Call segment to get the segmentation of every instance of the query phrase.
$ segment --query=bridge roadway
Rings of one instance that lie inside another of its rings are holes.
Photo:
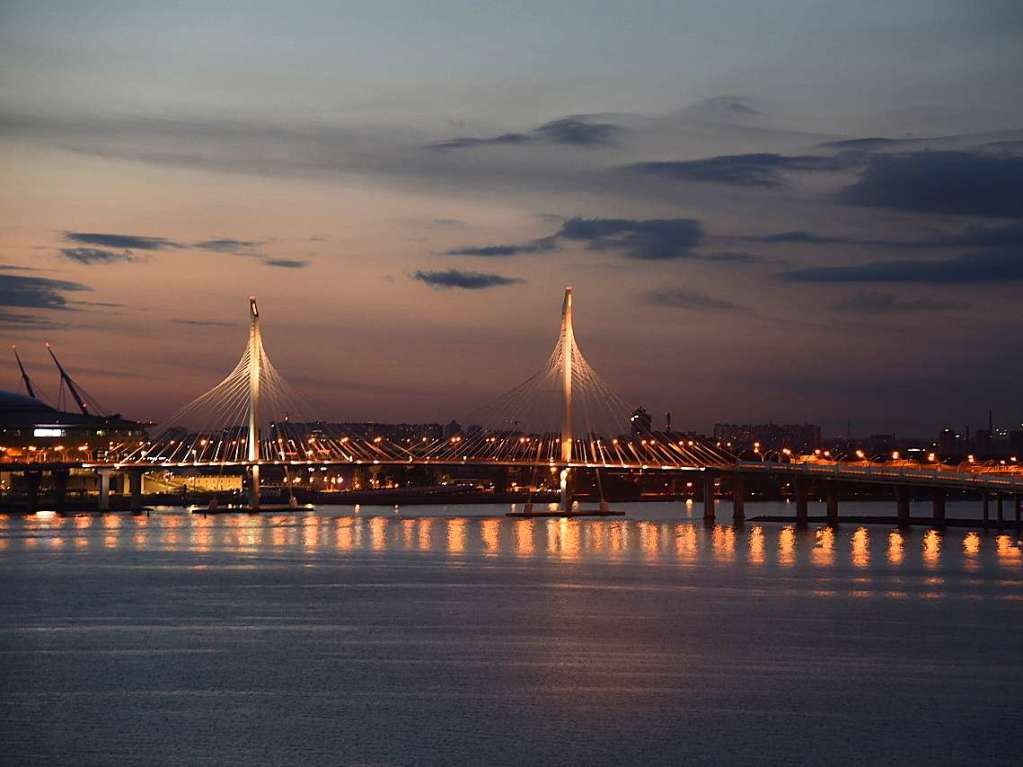
[[[752,476],[782,476],[866,485],[885,485],[933,489],[972,490],[1007,493],[1023,493],[1023,470],[1016,468],[1003,471],[993,467],[985,467],[964,471],[948,467],[929,468],[922,465],[892,465],[881,463],[855,462],[805,462],[783,463],[740,461],[724,470],[733,473],[740,473]]]
[[[900,466],[894,467],[879,463],[847,462],[819,463],[783,463],[744,461],[729,463],[698,465],[639,463],[606,463],[512,460],[439,458],[435,459],[395,459],[355,460],[329,459],[263,460],[258,463],[263,467],[281,467],[402,466],[518,468],[539,467],[561,469],[649,472],[711,473],[715,475],[743,475],[749,477],[805,478],[853,484],[917,487],[930,489],[971,490],[1023,494],[1023,470],[1001,471],[987,467],[966,471],[954,469]],[[252,463],[247,461],[201,462],[161,462],[157,463],[82,461],[55,462],[51,461],[17,462],[0,462],[0,472],[21,473],[51,472],[76,469],[110,472],[164,471],[172,473],[200,470],[230,470],[243,474]]]
[[[744,479],[771,478],[793,481],[797,491],[810,482],[829,487],[840,485],[868,485],[940,491],[973,491],[985,494],[1006,495],[1023,495],[1023,468],[973,465],[967,470],[941,465],[933,467],[906,461],[895,464],[858,461],[802,461],[784,462],[739,460],[701,463],[624,461],[612,462],[541,460],[519,458],[438,456],[434,457],[408,457],[356,458],[332,457],[258,461],[260,466],[266,467],[413,466],[431,466],[444,467],[463,466],[520,468],[537,467],[560,469],[650,472],[699,472],[710,482],[718,478],[730,478],[741,488]],[[46,472],[62,475],[72,469],[95,470],[101,477],[120,472],[128,476],[140,476],[147,471],[160,470],[174,473],[213,469],[245,474],[255,462],[244,460],[212,461],[110,461],[80,460],[64,461],[0,461],[0,470],[35,475]]]
[[[539,467],[560,469],[647,472],[707,473],[716,476],[772,477],[814,480],[862,485],[883,485],[934,489],[986,491],[993,493],[1023,493],[1023,467],[1000,470],[996,467],[979,467],[965,471],[951,467],[930,468],[923,465],[915,466],[860,462],[775,462],[743,461],[697,465],[630,462],[615,463],[573,462],[497,459],[450,458],[407,459],[318,459],[262,460],[257,463],[263,467],[296,467],[405,466],[515,468]],[[78,469],[120,473],[159,471],[174,473],[199,470],[217,470],[244,473],[253,462],[243,461],[192,462],[159,462],[95,461],[0,461],[0,472],[21,473],[56,472]]]

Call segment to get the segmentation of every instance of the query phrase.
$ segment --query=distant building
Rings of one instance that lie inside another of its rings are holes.
[[[868,436],[863,442],[864,449],[868,456],[885,456],[902,447],[896,439],[896,435],[893,433],[889,434],[876,434]]]
[[[122,418],[118,415],[104,416],[60,411],[35,398],[11,392],[0,391],[0,458],[12,461],[20,460],[35,452],[62,453],[72,461],[75,455],[83,453],[92,458],[100,457],[114,443],[147,438],[143,424]]]
[[[652,416],[642,407],[638,407],[630,416],[631,431],[634,435],[649,434],[652,430]]]
[[[959,455],[961,450],[959,436],[952,428],[945,428],[939,434],[937,444],[937,451],[940,457],[944,458]]]
[[[1015,455],[1023,458],[1023,429],[1019,429],[1009,431],[1009,441],[1010,451]]]
[[[992,451],[992,432],[987,429],[979,429],[975,431],[973,443],[974,445],[974,452],[978,455],[984,457],[989,456]]]
[[[751,449],[758,443],[763,451],[788,449],[803,453],[811,452],[821,445],[821,427],[813,424],[735,424],[719,423],[714,426],[714,440],[724,445],[730,445],[733,450],[739,451]]]

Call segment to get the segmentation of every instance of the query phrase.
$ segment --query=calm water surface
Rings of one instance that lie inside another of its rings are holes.
[[[295,514],[208,516],[161,508],[150,516],[0,516],[0,764],[326,765],[455,764],[1020,764],[1023,727],[1023,552],[1013,530],[981,532],[848,525],[799,531],[787,524],[703,525],[698,510],[679,504],[625,505],[628,519],[508,520],[504,507],[322,508]],[[877,505],[843,504],[843,513],[879,513]],[[978,509],[950,503],[949,516],[973,516]],[[746,514],[778,513],[782,506],[749,505]]]

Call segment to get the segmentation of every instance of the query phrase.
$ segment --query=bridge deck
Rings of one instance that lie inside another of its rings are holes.
[[[317,467],[332,468],[358,466],[404,466],[503,468],[570,468],[582,471],[678,472],[685,473],[710,471],[722,475],[737,474],[752,476],[797,478],[857,484],[921,487],[935,489],[970,490],[1023,495],[1023,471],[1017,468],[1002,470],[991,467],[977,467],[971,470],[955,470],[948,467],[937,468],[844,462],[824,463],[784,463],[739,461],[712,463],[688,463],[660,461],[643,462],[541,461],[522,459],[441,457],[411,458],[344,459],[332,458],[259,461],[259,466],[296,468]],[[243,460],[210,462],[194,461],[144,461],[29,461],[0,463],[0,471],[19,472],[55,471],[74,469],[88,469],[102,471],[164,471],[174,473],[215,470],[236,473],[244,472],[253,462]]]

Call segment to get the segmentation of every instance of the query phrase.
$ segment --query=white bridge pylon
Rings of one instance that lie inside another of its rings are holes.
[[[573,412],[572,389],[573,361],[577,348],[575,342],[573,326],[573,292],[570,286],[565,289],[562,313],[560,343],[562,347],[562,392],[563,416],[561,434],[561,458],[566,467],[561,469],[559,480],[559,507],[562,512],[569,511],[571,506],[570,471],[569,465],[572,461],[573,447]]]
[[[248,405],[248,433],[247,456],[249,462],[250,484],[249,489],[250,505],[254,510],[259,508],[261,491],[259,470],[260,446],[259,420],[260,416],[260,376],[262,368],[262,359],[266,356],[263,348],[259,324],[259,312],[255,296],[250,296],[250,330],[247,350],[248,366],[249,400]]]
[[[249,479],[249,501],[252,508],[258,509],[260,504],[260,465],[269,462],[277,463],[311,455],[298,431],[307,429],[307,424],[293,424],[291,419],[297,415],[308,415],[309,408],[299,395],[289,386],[270,361],[262,342],[259,308],[255,296],[249,297],[249,337],[242,355],[230,373],[214,387],[179,410],[161,425],[162,430],[155,441],[146,444],[131,457],[137,461],[147,460],[164,466],[181,465],[227,465],[244,467]]]

